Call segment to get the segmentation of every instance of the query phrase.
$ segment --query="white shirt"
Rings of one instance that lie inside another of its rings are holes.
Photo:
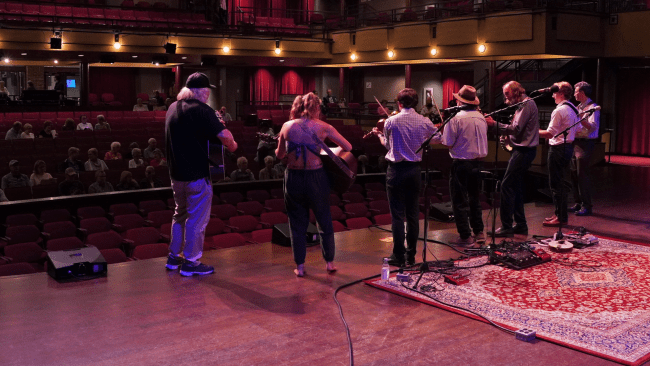
[[[133,106],[133,111],[149,111],[148,106],[144,104],[142,106],[138,106],[137,104]]]
[[[576,126],[576,133],[575,137],[580,138],[597,139],[599,134],[600,111],[596,111],[590,114],[586,120],[590,127],[585,127],[581,123]],[[579,104],[577,109],[581,112],[597,107],[597,105],[592,100],[588,98],[585,102]],[[583,116],[579,116],[582,118]]]
[[[85,171],[87,171],[108,170],[108,168],[104,161],[98,158],[96,163],[94,163],[89,160],[84,163],[84,165]]]
[[[450,147],[450,156],[454,159],[472,160],[482,158],[488,155],[487,136],[487,124],[481,112],[469,110],[470,111],[461,111],[454,117],[447,124],[444,128],[441,143],[446,146]]]
[[[76,130],[93,130],[93,127],[91,123],[89,122],[85,122],[87,123],[79,123],[76,128]]]
[[[554,136],[563,131],[568,127],[574,124],[579,120],[569,101],[560,102],[551,115],[551,120],[547,129],[550,133]],[[563,144],[565,141],[563,134],[557,137],[553,137],[549,139],[549,144],[553,146]],[[569,130],[566,139],[566,143],[571,143],[574,141],[576,132],[576,126],[575,126]]]

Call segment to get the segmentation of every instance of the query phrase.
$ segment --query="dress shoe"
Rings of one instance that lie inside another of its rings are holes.
[[[411,256],[407,255],[406,257],[405,264],[408,267],[413,266],[415,263],[415,256]]]
[[[543,226],[552,227],[556,227],[560,226],[560,220],[556,217],[552,220],[548,220],[543,222]],[[568,221],[564,221],[566,222],[562,222],[562,225],[567,225],[568,223]]]
[[[528,235],[528,229],[527,225],[515,225],[513,228],[513,232],[514,234],[523,235]]]
[[[514,232],[513,228],[508,228],[500,227],[494,231],[494,237],[497,238],[512,237],[514,236]],[[492,232],[489,232],[488,235],[492,236]]]
[[[545,221],[550,221],[555,220],[558,218],[556,217],[558,216],[554,215],[550,217],[546,217],[544,220]]]
[[[388,258],[388,264],[392,266],[403,267],[405,263],[404,258],[397,258],[394,253],[389,257]]]
[[[582,207],[581,204],[577,203],[572,206],[568,208],[568,212],[575,212],[580,211]]]
[[[592,209],[586,207],[582,207],[580,210],[575,212],[575,215],[578,216],[588,216],[592,215]]]
[[[474,238],[472,236],[468,236],[470,237],[464,239],[459,236],[457,238],[449,242],[449,244],[454,245],[462,246],[466,246],[474,244],[475,242]]]

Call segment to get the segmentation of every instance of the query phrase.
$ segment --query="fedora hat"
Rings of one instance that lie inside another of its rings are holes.
[[[453,96],[456,99],[461,102],[472,105],[479,105],[480,103],[479,99],[476,96],[476,89],[473,87],[468,85],[464,85],[459,91],[458,93],[454,93]]]

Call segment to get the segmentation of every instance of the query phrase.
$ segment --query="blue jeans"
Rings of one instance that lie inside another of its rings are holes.
[[[484,228],[482,220],[482,212],[479,195],[480,195],[482,161],[470,160],[454,159],[451,166],[450,181],[450,192],[453,211],[458,233],[462,239],[470,238],[472,231],[476,234],[483,232]]]
[[[310,214],[309,209],[313,210],[320,231],[322,253],[326,262],[334,261],[335,250],[334,233],[330,209],[329,198],[330,189],[329,180],[324,169],[313,170],[306,170],[286,169],[285,174],[285,203],[289,220],[291,243],[295,261],[297,265],[304,264],[306,256],[306,237]]]
[[[524,178],[536,155],[536,147],[515,147],[510,158],[501,186],[501,194],[500,215],[502,226],[507,229],[512,228],[513,224],[513,214],[515,224],[521,227],[527,227],[526,217],[524,211]]]
[[[549,183],[555,208],[555,214],[561,222],[568,222],[567,201],[568,192],[567,188],[563,187],[563,180],[567,166],[569,165],[573,152],[573,146],[570,142],[566,144],[554,145],[549,147],[547,163],[549,171]]]
[[[420,162],[399,162],[397,163],[390,163],[386,176],[386,184],[390,211],[392,219],[393,247],[393,253],[396,258],[400,260],[404,259],[405,255],[414,259],[416,252],[417,243],[419,235],[419,197],[421,181]],[[407,223],[407,230],[405,234],[404,223],[405,219]],[[405,236],[407,245],[405,249],[404,245]]]
[[[172,255],[177,256],[183,251],[185,259],[189,261],[196,261],[202,256],[205,234],[205,229],[209,221],[213,194],[212,186],[208,178],[188,182],[171,180],[171,185],[176,206],[172,221],[172,229],[169,250]]]

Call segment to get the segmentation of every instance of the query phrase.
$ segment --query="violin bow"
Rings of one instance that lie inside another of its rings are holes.
[[[390,116],[390,112],[389,114],[388,112],[378,100],[376,97],[377,96],[373,96],[375,100],[379,105],[380,107],[386,115],[387,117]]]

